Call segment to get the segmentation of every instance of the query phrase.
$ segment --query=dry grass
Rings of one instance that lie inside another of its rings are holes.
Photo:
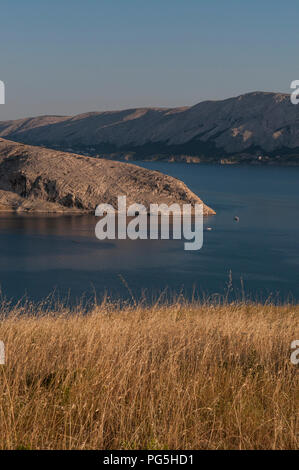
[[[275,449],[298,449],[298,368],[290,363],[290,342],[299,337],[299,307],[249,304],[212,305],[188,304],[179,301],[172,305],[121,307],[107,303],[97,306],[87,315],[61,308],[37,317],[28,314],[28,308],[3,306],[0,322],[0,338],[6,344],[7,364],[0,369],[0,449]]]

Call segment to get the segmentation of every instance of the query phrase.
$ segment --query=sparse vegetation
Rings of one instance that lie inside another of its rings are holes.
[[[97,305],[87,314],[80,313],[80,308],[70,310],[64,307],[38,313],[38,306],[14,307],[4,303],[1,309],[0,338],[5,343],[7,358],[6,365],[0,367],[0,449],[293,449],[298,448],[298,368],[290,363],[290,342],[299,337],[299,306],[282,306],[236,303],[224,305],[178,302],[148,307],[144,305],[122,306],[107,302]]]

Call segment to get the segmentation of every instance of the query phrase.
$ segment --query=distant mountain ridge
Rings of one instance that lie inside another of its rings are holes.
[[[209,161],[227,163],[242,162],[299,164],[299,106],[292,105],[288,94],[264,92],[254,92],[219,101],[205,101],[191,107],[173,108],[142,108],[113,111],[86,113],[71,117],[67,116],[44,116],[0,122],[0,136],[16,141],[28,144],[41,145],[71,152],[83,152],[88,155],[112,158],[139,159],[156,159],[198,161]]]

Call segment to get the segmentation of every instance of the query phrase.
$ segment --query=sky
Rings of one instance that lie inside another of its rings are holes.
[[[6,84],[5,104],[0,104],[0,120],[14,119],[45,114],[70,115],[87,112],[151,106],[166,107],[189,106],[208,99],[222,99],[256,90],[290,92],[290,82],[299,78],[299,26],[299,0],[250,0],[51,0],[0,0],[0,79]]]

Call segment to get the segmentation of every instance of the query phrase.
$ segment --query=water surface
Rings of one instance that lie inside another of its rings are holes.
[[[204,231],[204,246],[199,252],[183,250],[183,241],[174,240],[100,241],[95,238],[94,229],[97,219],[93,216],[58,216],[0,215],[0,280],[2,291],[7,297],[19,298],[25,294],[36,301],[43,298],[55,289],[56,295],[69,298],[73,303],[84,294],[88,297],[96,295],[99,299],[106,291],[113,297],[139,297],[145,288],[150,297],[167,288],[168,292],[181,291],[191,296],[195,288],[201,295],[224,294],[232,276],[234,295],[245,295],[260,299],[273,298],[284,300],[288,298],[299,301],[299,168],[224,166],[142,162],[140,166],[161,171],[181,179],[210,206],[216,210],[217,215],[205,219],[205,226],[212,227],[212,231]],[[234,215],[240,216],[239,224],[234,222]]]

